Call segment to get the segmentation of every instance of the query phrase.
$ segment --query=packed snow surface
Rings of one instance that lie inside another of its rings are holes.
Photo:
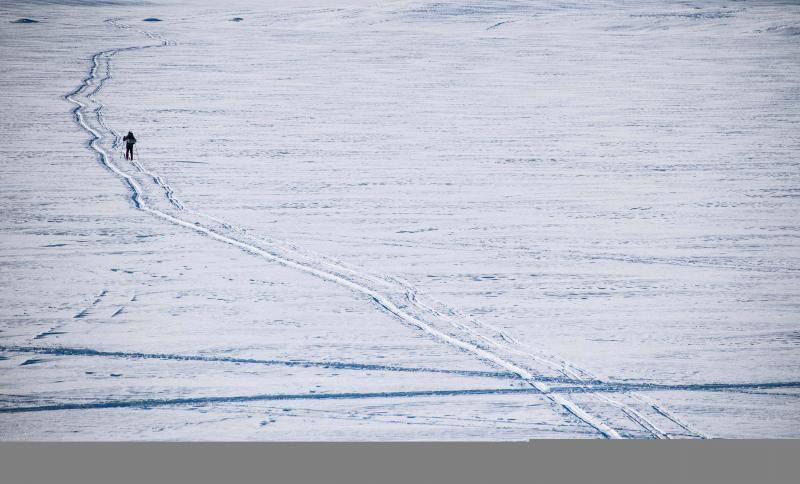
[[[800,4],[779,1],[425,2],[414,1],[182,2],[11,1],[0,4],[0,134],[0,440],[523,440],[535,438],[799,438],[800,424]],[[124,159],[122,137],[131,130],[138,140],[134,161]]]

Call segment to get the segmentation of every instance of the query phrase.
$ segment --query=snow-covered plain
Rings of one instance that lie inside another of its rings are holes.
[[[522,440],[532,438],[800,438],[800,5],[780,1],[425,2],[424,1],[178,2],[11,1],[0,4],[0,134],[0,440]],[[139,140],[137,162],[124,161],[119,137],[132,129]]]

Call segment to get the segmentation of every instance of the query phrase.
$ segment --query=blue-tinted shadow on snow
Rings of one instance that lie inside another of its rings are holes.
[[[67,334],[66,332],[62,331],[57,331],[53,329],[52,329],[45,332],[43,332],[37,335],[32,339],[36,340],[43,339],[48,337],[58,335]]]

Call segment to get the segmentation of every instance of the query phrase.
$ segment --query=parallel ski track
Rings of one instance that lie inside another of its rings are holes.
[[[172,398],[126,399],[86,402],[65,402],[34,406],[0,407],[0,414],[114,408],[149,408],[163,406],[198,405],[214,403],[233,403],[258,401],[307,400],[377,399],[386,399],[424,397],[444,397],[490,395],[541,395],[538,389],[531,387],[523,388],[493,388],[401,391],[387,392],[348,392],[338,393],[266,394],[222,396],[205,396]],[[664,384],[665,389],[674,389],[706,391],[725,391],[732,388],[738,390],[745,388],[800,388],[800,382],[769,384],[715,384],[697,385],[678,385],[672,388]],[[581,392],[581,387],[564,387],[563,392]]]
[[[0,414],[76,410],[119,408],[137,408],[144,409],[163,406],[200,405],[215,403],[236,403],[260,401],[361,399],[382,399],[456,396],[534,394],[540,394],[536,388],[522,388],[430,390],[385,392],[312,393],[296,394],[269,394],[168,398],[163,398],[97,401],[93,402],[59,403],[35,406],[11,407],[0,407]]]
[[[587,384],[594,382],[606,383],[590,372],[577,366],[566,360],[552,356],[545,358],[528,351],[513,347],[520,346],[515,340],[501,330],[488,325],[483,324],[497,332],[501,339],[492,339],[481,336],[487,343],[530,358],[556,371],[564,376]],[[659,428],[651,421],[631,407],[607,396],[589,392],[595,399],[608,403],[617,408],[631,420],[637,423],[658,439],[670,439],[670,435]],[[663,417],[695,436],[702,439],[709,438],[705,434],[691,427],[680,420],[673,414],[662,407],[659,403],[652,399],[636,393],[624,391],[635,399],[645,404]],[[418,304],[429,311],[449,319],[455,324],[460,324],[449,316],[455,316],[464,321],[469,321],[476,325],[482,325],[480,323],[469,317],[454,310],[447,308],[449,315],[442,315],[436,309],[418,302]],[[407,297],[416,301],[420,296],[410,284],[400,279],[396,279],[398,283],[404,286],[407,291]],[[468,331],[473,332],[468,328],[464,328]]]
[[[276,366],[366,371],[451,374],[472,377],[519,380],[518,375],[510,372],[500,372],[423,367],[411,367],[327,360],[281,360],[205,355],[108,351],[77,347],[0,345],[0,352],[43,355],[140,360],[158,360],[184,362],[226,363],[267,366]],[[641,382],[590,381],[553,377],[537,377],[552,384],[551,390],[563,393],[588,393],[593,392],[616,393],[636,390],[659,391],[727,391],[766,390],[800,388],[800,381],[752,382],[727,383],[723,382],[662,384]],[[642,397],[646,402],[649,397]]]
[[[519,379],[516,374],[509,372],[500,372],[421,367],[411,367],[326,360],[283,360],[200,355],[110,351],[105,351],[83,348],[52,346],[8,346],[0,345],[0,351],[15,353],[29,353],[47,355],[97,357],[142,360],[185,361],[196,361],[212,363],[226,363],[310,368],[312,367],[329,369],[388,372],[434,373],[486,378],[505,379]],[[550,378],[549,382],[564,384],[579,383],[571,380],[556,378]]]
[[[363,274],[341,262],[319,254],[314,254],[315,258],[324,263],[329,269],[340,273],[344,272],[362,278],[366,278],[375,283],[389,287],[400,287],[404,289],[407,302],[421,310],[447,321],[453,326],[488,345],[525,356],[562,374],[565,380],[586,384],[602,382],[595,376],[567,361],[553,357],[545,358],[530,352],[517,349],[511,346],[520,344],[501,329],[474,320],[449,308],[445,308],[449,315],[444,314],[419,300],[420,293],[408,282],[389,276],[382,278]],[[596,393],[603,388],[591,387],[583,387],[588,395],[598,401],[607,403],[621,411],[626,417],[640,426],[656,438],[667,439],[671,436],[660,429],[651,421],[635,409],[605,395]],[[703,438],[703,434],[689,427],[661,407],[652,399],[645,404],[663,417],[671,421],[691,434]],[[484,329],[489,329],[496,334],[494,338],[483,335],[458,320],[469,321],[475,326]],[[246,236],[247,231],[237,226],[233,226],[213,217],[206,217]],[[274,246],[281,246],[275,241],[255,236],[255,238]],[[285,250],[299,251],[295,246],[281,247]],[[631,393],[638,400],[644,402],[644,400]],[[616,386],[618,390],[624,387]],[[537,380],[544,380],[537,376]],[[459,319],[451,317],[456,315]]]
[[[240,227],[186,208],[163,178],[149,171],[139,162],[131,163],[137,171],[151,178],[164,192],[168,201],[176,211],[195,215],[215,222],[228,230],[222,230],[173,215],[148,204],[144,190],[135,177],[116,164],[101,143],[104,139],[103,130],[113,138],[112,149],[118,147],[120,140],[118,133],[106,126],[102,114],[103,104],[92,99],[111,77],[110,59],[121,52],[169,46],[170,42],[151,32],[136,30],[159,43],[104,50],[93,55],[89,72],[76,89],[65,95],[65,99],[74,104],[73,119],[91,136],[87,147],[97,153],[100,162],[127,185],[131,194],[131,201],[136,208],[167,222],[185,228],[214,240],[236,247],[248,253],[336,284],[369,297],[379,306],[405,323],[427,333],[436,339],[491,363],[512,373],[557,405],[596,430],[606,438],[623,438],[618,432],[599,418],[591,415],[561,394],[555,392],[540,378],[527,369],[503,357],[489,348],[494,348],[527,356],[569,378],[577,378],[585,382],[595,381],[588,373],[562,361],[552,360],[514,348],[514,339],[499,330],[473,320],[469,322],[472,327],[419,302],[416,291],[405,283],[391,278],[380,278],[368,275],[318,255],[313,262],[306,260],[313,256],[292,246],[281,246],[278,242],[262,238],[254,238]],[[378,289],[354,279],[397,289],[398,284],[405,289],[404,307],[411,307],[447,323],[470,337],[462,338],[438,329],[424,319],[401,307]],[[657,439],[669,436],[632,408],[603,396],[609,402]],[[652,401],[647,401],[649,405],[660,414],[701,438],[704,434],[690,429]],[[258,239],[278,249],[275,253],[258,246]],[[108,21],[118,28],[127,29],[131,27],[112,19]],[[485,336],[480,330],[489,330],[495,336]],[[104,68],[103,76],[98,75],[102,64]],[[289,252],[291,256],[281,255],[280,252]],[[450,315],[458,315],[455,311],[450,310]],[[482,341],[476,344],[468,339]]]

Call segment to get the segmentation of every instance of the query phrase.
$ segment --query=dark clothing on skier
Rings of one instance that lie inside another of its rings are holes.
[[[133,133],[129,131],[127,135],[123,137],[123,141],[125,141],[126,145],[126,151],[125,156],[126,160],[133,160],[133,153],[134,155],[133,149],[136,142],[136,138],[134,137]]]

